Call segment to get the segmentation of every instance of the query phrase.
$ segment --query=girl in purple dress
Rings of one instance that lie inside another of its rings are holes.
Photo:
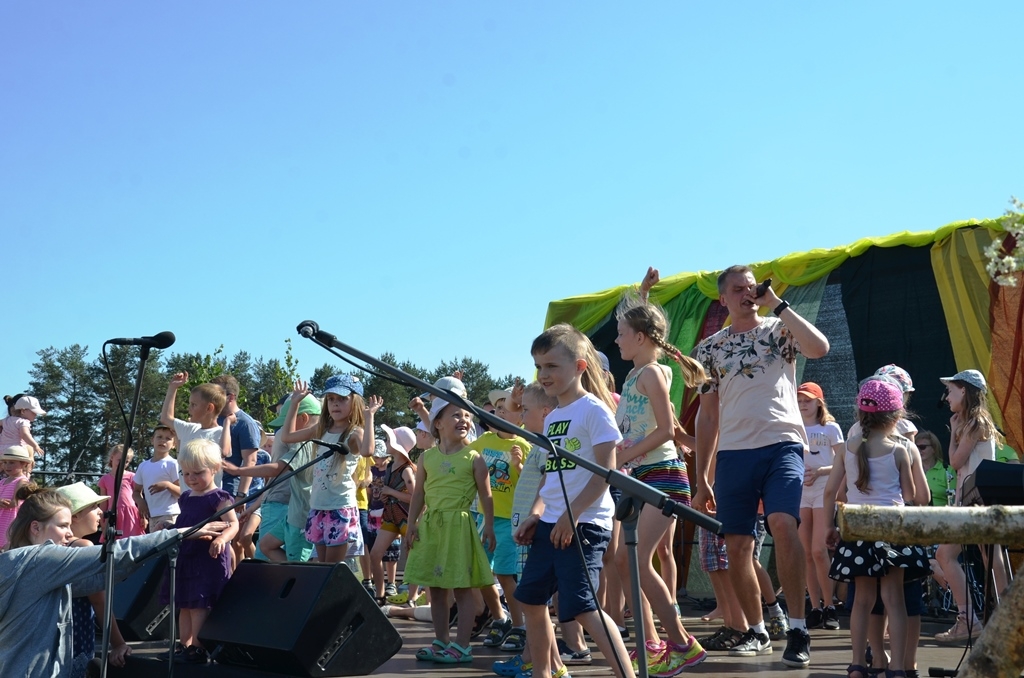
[[[229,544],[238,531],[237,517],[232,509],[219,519],[230,524],[219,536],[208,543],[200,541],[185,541],[181,544],[178,565],[179,576],[176,582],[176,604],[179,608],[180,640],[184,650],[184,661],[191,663],[206,663],[207,653],[197,640],[202,626],[221,594],[231,574],[231,555]],[[231,495],[215,485],[214,478],[221,467],[223,458],[220,447],[207,439],[195,439],[185,445],[178,458],[184,482],[190,488],[181,494],[179,501],[181,511],[176,524],[177,528],[193,526],[233,503]]]

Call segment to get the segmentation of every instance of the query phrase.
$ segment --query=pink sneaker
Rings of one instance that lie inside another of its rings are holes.
[[[975,617],[969,626],[968,623],[966,613],[960,613],[957,617],[955,624],[948,630],[935,635],[935,640],[944,643],[951,643],[964,641],[970,638],[975,638],[980,634],[982,627],[981,622]]]

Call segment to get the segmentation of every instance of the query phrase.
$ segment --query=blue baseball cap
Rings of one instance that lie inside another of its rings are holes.
[[[355,393],[363,397],[364,391],[363,385],[358,378],[348,374],[331,376],[325,383],[324,395],[334,393],[343,397]]]

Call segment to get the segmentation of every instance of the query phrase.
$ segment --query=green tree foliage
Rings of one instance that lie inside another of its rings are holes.
[[[48,474],[41,479],[56,485],[73,479],[71,473],[103,473],[108,449],[125,440],[125,424],[138,370],[139,348],[116,346],[108,348],[109,368],[123,407],[123,416],[101,358],[90,359],[88,348],[77,344],[61,349],[52,346],[38,351],[38,359],[29,371],[28,393],[37,397],[48,414],[33,423],[33,434],[47,454],[37,462],[36,471]],[[220,345],[210,354],[152,352],[144,374],[138,415],[133,433],[135,464],[151,455],[150,436],[159,414],[171,374],[188,371],[190,380],[177,394],[175,416],[186,420],[189,389],[225,373],[232,373],[240,383],[239,405],[253,417],[264,422],[270,419],[269,407],[291,391],[295,379],[301,378],[290,340],[285,340],[284,357],[259,358],[241,350],[229,359]],[[376,424],[415,426],[418,418],[407,407],[420,390],[350,366],[324,363],[308,377],[313,393],[321,394],[329,376],[348,372],[363,380],[365,394],[382,396],[385,404],[376,417]],[[383,353],[380,360],[429,383],[460,370],[473,402],[485,403],[489,389],[510,387],[514,377],[491,378],[487,365],[467,357],[444,362],[430,371],[407,361],[401,361],[392,353]]]

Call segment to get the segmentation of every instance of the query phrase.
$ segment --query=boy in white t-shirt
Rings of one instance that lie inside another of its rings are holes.
[[[183,448],[190,441],[198,438],[207,439],[221,446],[223,429],[217,422],[217,418],[227,401],[226,393],[219,385],[208,383],[199,385],[193,388],[190,394],[188,406],[189,421],[184,421],[174,417],[176,390],[189,381],[188,372],[175,373],[169,382],[160,416],[160,423],[173,429],[177,437],[179,448]]]
[[[154,450],[152,459],[141,462],[133,478],[133,491],[136,504],[148,522],[148,532],[154,532],[161,529],[173,527],[180,512],[177,500],[181,492],[179,484],[179,469],[177,461],[170,454],[175,438],[173,430],[160,423],[155,429],[151,440]]]

